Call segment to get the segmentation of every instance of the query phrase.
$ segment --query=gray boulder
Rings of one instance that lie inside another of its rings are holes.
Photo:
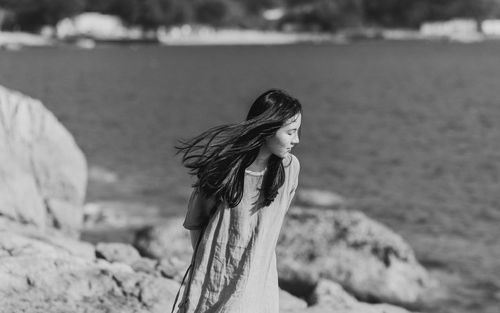
[[[53,114],[46,109],[40,101],[34,99],[0,86],[0,152],[0,199],[0,215],[20,223],[35,225],[38,229],[56,228],[77,237],[82,226],[82,207],[86,190],[87,178],[87,164],[83,154],[76,144],[72,136],[61,124]]]
[[[360,302],[348,293],[338,284],[332,281],[320,279],[317,285],[308,299],[309,305],[306,309],[299,309],[296,307],[284,307],[280,308],[281,313],[339,313],[337,312],[346,313],[411,313],[403,308],[392,305],[384,304],[371,304]]]
[[[352,312],[375,313],[409,313],[406,309],[392,305],[386,304],[372,304],[364,303],[359,301],[344,290],[340,285],[335,282],[321,279],[317,285],[309,300],[313,307],[312,311],[316,310],[317,311],[322,308],[329,308],[323,312],[331,311],[329,312]]]
[[[167,256],[161,259],[160,259],[156,267],[156,271],[157,271],[164,277],[172,279],[176,281],[181,282],[187,269],[189,265],[189,262],[185,260],[182,260],[176,257],[169,257]]]
[[[418,262],[411,247],[400,236],[381,224],[366,217],[363,213],[355,211],[306,208],[295,207],[290,210],[285,222],[278,245],[278,264],[280,280],[284,285],[295,286],[294,294],[309,295],[320,278],[327,278],[339,283],[357,298],[372,301],[407,305],[411,305],[425,301],[430,288],[436,286],[436,282]]]
[[[141,259],[141,257],[136,249],[130,245],[122,243],[98,243],[95,248],[97,257],[104,259],[111,263],[115,262],[119,262],[124,263],[130,265],[137,261]]]
[[[159,260],[156,270],[164,277],[170,278],[180,282],[182,279],[191,261],[193,250],[191,244],[189,232],[182,227],[182,218],[172,218],[160,225],[150,226],[143,228],[136,232],[133,245],[144,256]]]
[[[88,248],[87,244],[61,236],[57,238],[43,234],[2,231],[0,235],[0,312],[23,312],[27,313],[44,312],[104,312],[129,313],[136,312],[166,312],[170,310],[179,285],[176,281],[134,270],[128,264],[116,262],[111,263],[103,259],[94,259],[95,250],[90,254],[72,251],[69,246],[84,246]]]
[[[307,308],[307,304],[304,300],[294,296],[286,291],[280,289],[279,300],[280,313],[281,312],[285,312],[301,310],[302,311]]]
[[[62,234],[54,232],[49,235],[45,233],[40,233],[37,229],[28,227],[20,227],[14,231],[11,229],[8,230],[4,229],[0,230],[0,257],[12,257],[28,255],[44,257],[67,256],[73,256],[85,260],[95,260],[95,252],[94,248],[91,244],[79,241],[69,239]],[[8,258],[6,258],[1,260],[8,262]]]
[[[162,276],[157,261],[141,257],[133,247],[121,244],[99,244],[97,252],[93,245],[73,239],[68,234],[77,237],[82,226],[83,214],[82,206],[87,180],[87,171],[85,158],[71,136],[50,112],[38,101],[1,87],[0,89],[0,313],[23,312],[27,313],[50,312],[81,313],[88,312],[145,313],[166,312],[170,310],[180,283]]]
[[[391,312],[407,312],[406,310],[393,306],[376,305],[354,302],[355,298],[346,292],[363,296],[368,300],[376,299],[381,302],[401,303],[406,304],[416,300],[410,296],[416,295],[417,300],[431,279],[426,272],[416,261],[411,249],[402,238],[382,225],[369,219],[359,212],[317,210],[313,209],[291,208],[286,220],[278,246],[278,265],[282,302],[282,312],[307,312],[312,309],[316,312],[334,312],[324,296],[318,300],[320,282],[326,279],[338,280],[342,286],[350,286],[347,292],[341,287],[332,282],[342,291],[340,299],[351,305],[344,311],[352,313],[358,312],[363,313],[366,307],[376,307],[377,311],[365,311],[374,313]],[[174,218],[164,224],[145,228],[136,233],[134,245],[142,254],[159,260],[157,267],[162,276],[180,281],[190,261],[192,250],[188,232],[182,226],[182,218]],[[305,301],[300,299],[304,299],[312,306],[301,311],[298,307],[303,307]],[[301,298],[290,296],[283,289]],[[405,293],[405,288],[411,289]]]
[[[162,274],[161,273],[158,269],[158,261],[153,259],[142,257],[141,258],[135,261],[131,264],[130,265],[134,271],[146,273],[152,275],[159,276]],[[172,277],[168,277],[166,278],[170,278]]]
[[[142,255],[157,259],[168,258],[174,257],[187,263],[190,262],[193,250],[191,244],[189,232],[182,227],[183,220],[180,218],[172,218],[160,225],[150,226],[144,228],[136,232],[133,245],[135,246]]]

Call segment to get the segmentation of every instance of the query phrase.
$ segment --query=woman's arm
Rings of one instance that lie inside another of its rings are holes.
[[[191,243],[192,245],[193,250],[195,249],[199,236],[200,238],[201,232],[203,230],[199,229],[195,229],[197,230],[190,230]]]

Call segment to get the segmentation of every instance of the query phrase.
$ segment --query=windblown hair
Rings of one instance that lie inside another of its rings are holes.
[[[218,202],[226,202],[231,208],[237,206],[242,199],[243,195],[245,169],[253,163],[266,139],[271,136],[290,119],[302,111],[300,102],[283,91],[272,89],[260,95],[253,103],[244,122],[237,124],[231,124],[214,127],[187,141],[179,140],[179,145],[176,146],[177,152],[183,154],[182,161],[184,166],[189,169],[189,174],[197,176],[198,180],[192,187],[199,189],[206,197],[213,197]],[[269,159],[261,187],[259,200],[263,206],[267,206],[274,200],[278,193],[278,189],[283,185],[285,178],[285,173],[282,159],[273,154]]]

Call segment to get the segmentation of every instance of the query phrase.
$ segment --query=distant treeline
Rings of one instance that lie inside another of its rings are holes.
[[[54,25],[61,19],[87,11],[116,15],[129,25],[141,26],[146,29],[152,29],[162,25],[167,26],[178,25],[187,23],[211,25],[215,27],[231,27],[273,29],[293,28],[297,30],[334,31],[344,27],[372,26],[377,27],[417,27],[424,21],[448,19],[456,17],[478,19],[491,18],[499,16],[500,8],[500,0],[0,0],[0,27],[4,29],[15,29],[31,31],[39,30],[43,25]],[[262,13],[267,9],[283,8],[284,15],[278,14],[275,19],[265,18]]]

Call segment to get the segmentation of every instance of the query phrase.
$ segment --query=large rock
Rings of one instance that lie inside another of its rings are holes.
[[[292,311],[303,310],[307,308],[307,304],[304,300],[299,298],[292,295],[286,291],[282,290],[280,290],[279,297],[279,304],[280,312],[285,312]]]
[[[336,281],[359,299],[371,301],[410,305],[426,301],[428,289],[435,286],[435,282],[424,268],[417,262],[413,250],[400,236],[381,224],[370,219],[360,212],[343,210],[333,210],[295,207],[290,210],[285,222],[278,245],[278,264],[280,281],[282,285],[294,286],[292,293],[307,297],[313,290],[320,278],[326,278]]]
[[[171,278],[180,282],[191,261],[193,251],[189,233],[182,225],[183,220],[180,218],[173,218],[160,225],[150,226],[143,228],[136,232],[133,245],[144,256],[159,260],[157,268],[164,277]]]
[[[134,241],[134,245],[142,255],[157,259],[170,258],[174,257],[189,263],[193,252],[189,232],[182,227],[183,220],[180,218],[172,218],[161,225],[151,226],[143,228],[136,233]]]
[[[27,255],[37,257],[55,257],[62,256],[64,257],[71,256],[90,261],[95,259],[95,250],[92,245],[84,242],[69,239],[62,234],[54,232],[49,235],[45,233],[41,233],[36,229],[28,227],[20,227],[15,230],[0,230],[0,257],[15,257]],[[3,261],[8,261],[8,259],[2,259],[1,265]]]
[[[339,285],[333,282],[325,283],[324,278],[335,278],[334,272],[344,278],[350,274],[361,278],[357,283],[369,283],[373,290],[353,284],[359,290],[353,290],[356,295],[377,294],[378,290],[385,290],[394,287],[382,285],[400,281],[407,283],[408,275],[405,270],[416,270],[409,266],[400,272],[395,272],[389,277],[384,277],[384,272],[380,272],[378,276],[365,272],[367,266],[380,267],[378,256],[374,258],[375,242],[380,245],[378,249],[384,249],[383,244],[388,245],[402,253],[420,270],[423,278],[427,279],[425,270],[417,264],[410,247],[398,236],[383,226],[358,213],[343,212],[347,215],[342,219],[340,212],[321,213],[326,211],[312,209],[302,213],[301,208],[292,208],[285,224],[279,247],[278,264],[281,290],[280,297],[280,309],[282,313],[303,312],[333,312],[358,313],[396,313],[409,312],[401,308],[389,305],[375,305],[359,302]],[[173,218],[165,224],[145,228],[136,233],[134,245],[142,254],[160,260],[157,266],[163,276],[180,281],[192,255],[192,250],[188,232],[182,226],[182,218]],[[337,243],[332,237],[332,230],[344,233],[347,238],[341,239],[339,234]],[[349,254],[341,258],[334,252],[330,255],[330,250],[340,249],[338,245],[343,247],[339,252]],[[361,219],[357,222],[367,224],[356,229],[354,219],[350,222],[348,217]],[[348,258],[365,258],[351,265],[342,263],[350,261]],[[370,238],[374,242],[364,248],[361,243]],[[335,306],[331,306],[332,298],[340,302]],[[393,256],[387,255],[389,262],[395,263]],[[306,309],[304,298],[311,306]],[[309,256],[318,258],[310,262]],[[391,271],[383,264],[384,271]],[[326,218],[320,222],[315,218]],[[330,261],[333,256],[339,260]],[[373,286],[376,281],[381,286]],[[394,277],[401,274],[402,278]],[[366,248],[370,251],[362,252]],[[292,296],[288,292],[298,297]]]
[[[102,259],[95,259],[94,254],[76,252],[66,247],[82,245],[88,247],[92,245],[62,237],[57,238],[43,234],[2,231],[0,237],[0,313],[23,312],[27,313],[50,312],[69,312],[73,313],[94,312],[108,312],[125,313],[140,312],[149,313],[170,311],[179,286],[178,282],[155,275],[134,271],[128,264],[117,262],[111,263]]]
[[[118,262],[128,264],[130,265],[137,261],[139,261],[141,258],[138,251],[133,247],[129,245],[122,243],[98,243],[96,246],[96,256],[100,258],[104,259],[110,262]]]
[[[21,223],[36,225],[40,229],[44,229],[48,226],[59,229],[76,236],[82,226],[82,209],[87,183],[87,167],[85,157],[76,144],[72,136],[61,124],[52,113],[47,110],[40,101],[28,97],[0,86],[0,215]]]
[[[299,309],[296,307],[280,307],[281,313],[353,313],[410,313],[407,310],[393,305],[383,304],[371,304],[360,302],[348,293],[338,284],[332,281],[320,279],[313,291],[308,300],[310,306],[305,309]]]

